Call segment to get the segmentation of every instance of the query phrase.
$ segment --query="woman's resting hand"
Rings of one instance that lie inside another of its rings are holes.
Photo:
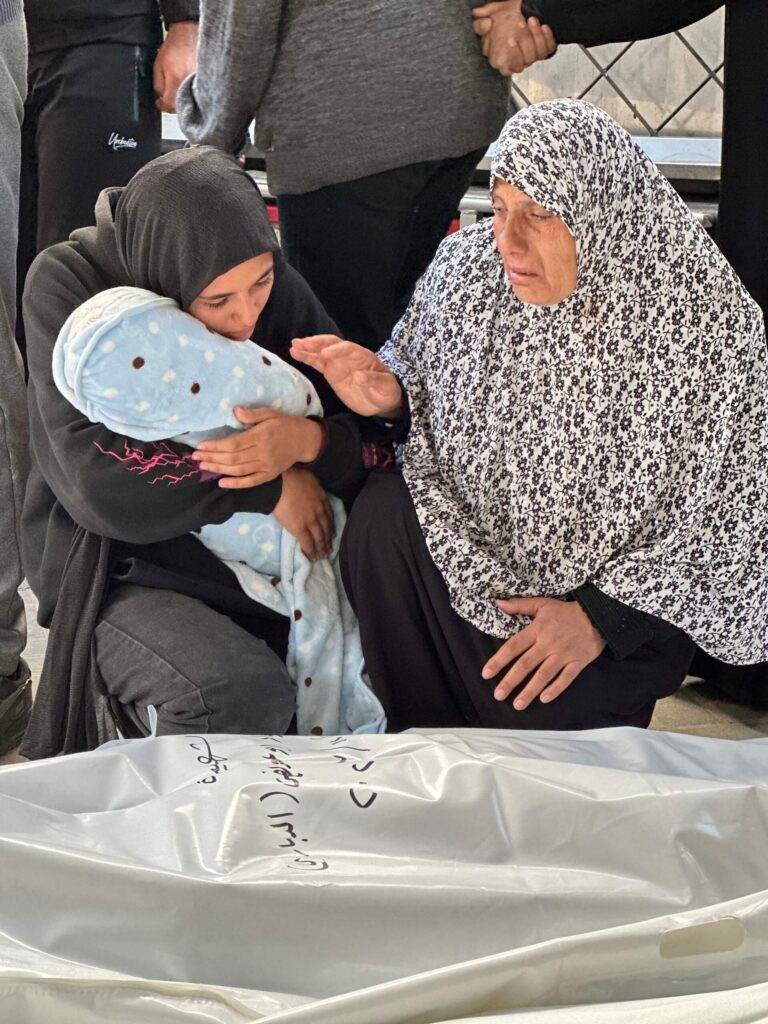
[[[236,408],[235,412],[240,422],[252,424],[251,428],[222,439],[201,442],[192,457],[198,460],[201,470],[222,475],[218,485],[225,488],[247,488],[260,485],[274,479],[298,462],[311,462],[318,456],[323,440],[323,427],[315,421],[299,416],[292,416],[270,408]]]
[[[523,711],[538,694],[543,702],[551,702],[564,692],[584,668],[598,657],[606,646],[604,639],[577,602],[546,598],[522,598],[496,602],[499,609],[512,616],[530,616],[533,621],[519,633],[504,643],[482,669],[482,678],[491,679],[509,665],[513,665],[496,687],[494,695],[497,700],[505,700],[513,690],[527,679],[528,683],[514,699],[513,707]]]
[[[350,410],[364,416],[377,416],[387,418],[396,418],[402,409],[402,390],[396,377],[374,354],[364,347],[331,335],[318,335],[313,337],[292,339],[291,356],[298,361],[306,363],[321,372],[335,392]]]
[[[296,538],[304,554],[312,561],[329,557],[335,530],[333,512],[324,489],[311,472],[298,468],[292,468],[283,473],[281,497],[272,513],[281,525]]]

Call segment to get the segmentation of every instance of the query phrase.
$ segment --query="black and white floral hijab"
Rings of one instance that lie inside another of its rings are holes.
[[[651,162],[611,118],[585,102],[563,100],[532,106],[509,120],[499,142],[491,174],[513,185],[563,220],[577,241],[579,286],[565,301],[543,308],[519,302],[507,281],[488,220],[446,239],[382,355],[408,389],[413,419],[402,466],[431,555],[446,580],[456,612],[485,632],[503,638],[521,626],[496,609],[493,599],[527,595],[562,596],[588,580],[610,596],[675,624],[719,659],[743,663],[768,659],[768,373],[762,316],[731,268]]]

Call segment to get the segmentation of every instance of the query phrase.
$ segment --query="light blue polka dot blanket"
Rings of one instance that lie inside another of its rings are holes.
[[[61,330],[53,353],[53,375],[60,392],[89,419],[125,436],[143,441],[173,440],[195,447],[201,440],[225,436],[243,428],[233,413],[234,406],[272,407],[293,415],[322,415],[322,407],[312,384],[297,370],[252,342],[234,342],[215,334],[168,299],[141,289],[122,287],[101,292],[74,311]],[[206,525],[196,537],[229,566],[250,598],[290,618],[287,668],[297,687],[297,728],[302,735],[383,732],[386,724],[382,707],[366,683],[358,627],[343,588],[338,567],[338,549],[345,518],[342,502],[331,496],[336,528],[332,555],[314,563],[305,557],[293,536],[270,515],[239,512],[222,525]]]

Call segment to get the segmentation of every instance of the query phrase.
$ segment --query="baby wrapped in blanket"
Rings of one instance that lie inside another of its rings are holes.
[[[121,286],[101,292],[75,310],[61,329],[53,353],[53,375],[60,392],[92,422],[97,422],[122,435],[143,441],[173,440],[194,447],[202,440],[226,436],[245,427],[234,415],[234,406],[271,407],[292,415],[322,415],[322,407],[312,384],[297,370],[251,341],[235,342],[218,335],[181,310],[173,300],[142,289]],[[249,597],[291,619],[286,667],[297,686],[297,726],[300,734],[379,733],[386,727],[383,709],[363,678],[363,659],[356,619],[344,592],[338,568],[338,546],[345,519],[342,502],[330,495],[336,531],[331,557],[312,563],[302,552],[295,538],[270,515],[240,512],[221,525],[207,525],[195,536],[228,565]]]

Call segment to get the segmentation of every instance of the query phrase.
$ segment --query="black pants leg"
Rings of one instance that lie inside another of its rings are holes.
[[[147,706],[154,705],[158,713],[158,734],[214,733],[285,734],[295,713],[295,688],[284,663],[267,644],[198,599],[172,591],[126,584],[114,586],[102,610],[94,634],[96,660],[103,683],[111,697],[118,720],[129,734],[140,735],[149,733]]]
[[[349,597],[359,619],[364,655],[374,690],[384,706],[391,732],[413,727],[451,727],[474,726],[516,729],[582,729],[624,725],[648,726],[656,700],[674,692],[683,681],[693,653],[693,643],[680,632],[665,641],[645,645],[620,662],[606,652],[589,665],[562,695],[549,705],[536,700],[524,712],[514,710],[511,697],[500,703],[493,698],[494,682],[481,679],[481,667],[503,642],[476,629],[453,612],[443,579],[429,555],[405,481],[395,474],[373,473],[353,507],[342,543],[342,569]]]
[[[768,81],[761,58],[768,48],[768,21],[763,0],[732,0],[726,7],[726,88],[724,102],[722,165],[717,237],[720,247],[768,319],[768,194],[765,183],[768,172]],[[745,666],[728,665],[698,650],[691,671],[738,703],[754,706],[768,707],[768,663]]]
[[[768,317],[768,192],[765,186],[768,169],[768,79],[764,66],[764,56],[768,47],[768,20],[763,0],[732,0],[726,6],[726,63],[721,184],[717,236],[721,248],[750,292]],[[763,677],[768,678],[768,666]]]
[[[278,197],[282,244],[287,259],[306,279],[345,337],[375,350],[384,343],[409,302],[416,282],[432,259],[457,210],[483,152],[479,150],[456,159],[418,163],[302,194]]]
[[[55,243],[65,240],[74,229],[94,223],[94,206],[99,193],[106,187],[125,185],[138,169],[161,153],[160,113],[155,109],[152,85],[152,65],[156,51],[152,48],[113,43],[95,43],[31,56],[28,75],[29,88],[23,128],[18,276],[20,302],[25,276],[36,253]],[[23,342],[23,326],[16,333]]]

